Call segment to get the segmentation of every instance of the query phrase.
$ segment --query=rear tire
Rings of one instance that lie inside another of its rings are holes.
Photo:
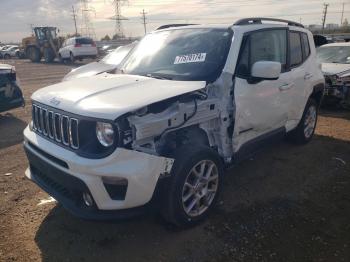
[[[54,61],[55,55],[55,54],[52,48],[48,47],[50,48],[45,48],[44,51],[44,58],[46,63],[52,63]]]
[[[222,161],[219,155],[213,150],[207,147],[195,145],[193,146],[184,146],[178,149],[175,154],[175,160],[167,186],[164,195],[162,206],[162,215],[166,221],[171,223],[180,228],[189,227],[193,226],[197,224],[207,217],[214,207],[221,188],[224,171]]]
[[[31,61],[35,63],[40,62],[41,58],[41,54],[39,49],[37,47],[31,46],[33,47],[28,47],[28,49],[26,51],[26,55]]]
[[[305,144],[311,141],[315,131],[317,123],[318,109],[318,105],[316,101],[314,99],[310,98],[304,110],[304,112],[301,120],[296,129],[295,129],[288,134],[288,138],[293,142],[297,144]]]
[[[72,52],[70,54],[70,60],[72,64],[75,62],[75,58]]]

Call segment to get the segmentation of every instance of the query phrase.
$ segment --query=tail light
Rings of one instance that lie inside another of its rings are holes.
[[[75,44],[75,47],[81,47],[83,45],[79,44]]]

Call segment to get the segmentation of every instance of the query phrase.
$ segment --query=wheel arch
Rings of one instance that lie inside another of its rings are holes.
[[[158,149],[159,153],[166,156],[171,155],[179,148],[183,146],[189,145],[210,147],[209,139],[207,133],[201,128],[197,125],[196,125],[172,131],[162,137],[159,144]]]
[[[311,98],[315,100],[318,106],[322,105],[321,104],[324,93],[325,85],[324,83],[319,83],[313,87],[313,90],[309,98],[309,99]]]

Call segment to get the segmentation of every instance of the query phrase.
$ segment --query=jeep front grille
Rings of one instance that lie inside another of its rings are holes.
[[[41,106],[34,104],[32,106],[32,110],[33,130],[37,133],[46,137],[49,139],[68,147],[70,147],[73,149],[79,149],[79,123],[78,119],[70,117],[69,116]]]

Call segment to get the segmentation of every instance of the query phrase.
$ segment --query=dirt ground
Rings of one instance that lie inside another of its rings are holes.
[[[80,220],[72,216],[59,205],[54,203],[38,205],[41,200],[45,200],[49,196],[23,177],[27,162],[22,146],[22,132],[30,119],[30,96],[36,89],[58,82],[73,66],[54,64],[32,64],[25,60],[7,61],[15,65],[22,85],[27,104],[25,109],[17,109],[0,115],[0,261],[213,261],[350,261],[350,111],[323,110],[319,119],[316,136],[312,142],[305,146],[295,146],[282,141],[260,153],[253,158],[228,171],[220,204],[207,221],[195,228],[183,231],[177,231],[165,224],[156,216],[148,214],[129,221],[110,223],[99,223]]]

